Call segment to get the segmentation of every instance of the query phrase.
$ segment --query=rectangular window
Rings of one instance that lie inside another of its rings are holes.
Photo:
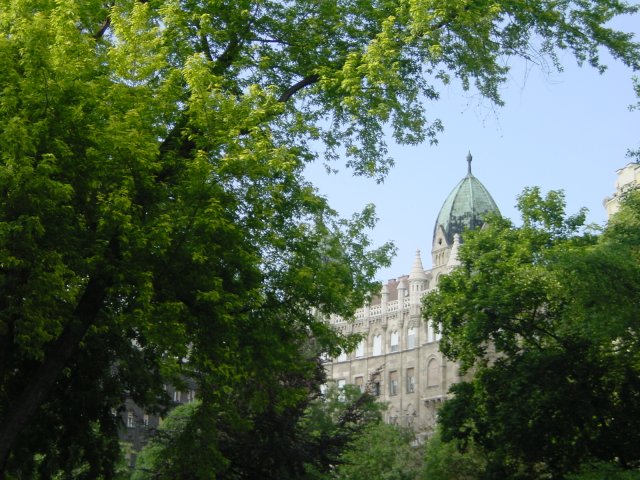
[[[356,358],[364,357],[365,351],[365,345],[366,341],[363,339],[357,346],[356,348],[355,355]]]
[[[173,398],[174,402],[180,402],[181,400],[181,392],[177,390],[175,392],[174,390]]]
[[[381,394],[381,388],[380,377],[379,375],[375,375],[371,380],[371,393],[375,396],[380,396]]]
[[[338,395],[339,400],[343,401],[345,400],[344,389],[346,384],[346,380],[342,379],[341,379],[337,381],[337,386],[339,390],[339,397]]]
[[[389,375],[389,393],[392,397],[393,396],[398,394],[398,372],[396,371],[392,371]]]
[[[134,416],[132,412],[128,412],[127,417],[127,427],[129,428],[133,428],[134,426]]]
[[[144,427],[148,427],[149,425],[149,416],[148,414],[144,414],[143,419],[143,423]]]
[[[364,378],[361,376],[357,376],[359,377],[355,377],[355,385],[359,388],[360,392],[364,392]]]
[[[415,372],[414,368],[407,368],[406,373],[406,389],[407,393],[414,393],[415,391]]]

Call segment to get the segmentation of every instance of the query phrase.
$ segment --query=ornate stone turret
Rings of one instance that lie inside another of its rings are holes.
[[[452,268],[461,265],[458,257],[458,252],[460,244],[460,235],[456,233],[453,238],[453,242],[449,256],[447,266]]]
[[[420,254],[420,250],[417,250],[413,265],[409,277],[409,283],[410,301],[411,305],[419,305],[420,301],[421,293],[426,288],[427,280],[427,276],[424,270]]]
[[[434,268],[448,266],[455,235],[461,235],[465,230],[479,228],[483,225],[485,216],[489,213],[500,213],[497,205],[483,184],[472,174],[471,167],[472,157],[470,152],[467,157],[468,173],[454,188],[445,200],[437,218],[434,228],[432,254]]]
[[[401,309],[402,306],[405,298],[407,294],[408,286],[406,277],[401,277],[399,281],[399,283],[397,287],[398,293],[398,304]]]
[[[383,314],[386,314],[388,310],[389,293],[389,289],[387,284],[382,285],[381,294],[381,309]]]

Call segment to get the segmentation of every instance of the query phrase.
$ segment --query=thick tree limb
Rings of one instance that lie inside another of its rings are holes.
[[[105,297],[105,287],[98,281],[91,278],[74,312],[73,319],[65,328],[58,338],[47,351],[43,362],[21,395],[14,400],[0,426],[0,480],[4,477],[4,466],[14,443],[19,434],[31,421],[41,405],[46,399],[51,389],[70,358],[76,351],[81,341],[90,327],[94,322],[103,304]]]
[[[213,73],[217,75],[222,75],[231,65],[236,58],[238,53],[239,53],[242,45],[238,36],[237,35],[231,39],[229,43],[225,49],[218,57],[215,61],[212,70]]]
[[[307,76],[287,89],[279,98],[279,101],[284,103],[288,101],[291,97],[304,88],[313,84],[317,83],[320,79],[319,75],[315,74],[312,74]]]
[[[109,15],[105,20],[100,28],[96,34],[94,34],[94,38],[97,40],[103,37],[107,30],[111,24],[111,18]]]

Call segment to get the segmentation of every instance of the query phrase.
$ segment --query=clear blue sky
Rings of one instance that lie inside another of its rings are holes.
[[[583,206],[588,208],[588,222],[603,225],[606,219],[602,200],[613,193],[617,170],[631,161],[626,155],[627,149],[640,147],[640,111],[630,112],[628,106],[636,102],[631,82],[632,72],[621,64],[608,61],[609,69],[602,75],[589,66],[578,67],[574,59],[568,55],[562,59],[565,70],[560,73],[544,73],[537,67],[525,68],[521,65],[513,71],[511,79],[502,92],[506,105],[497,108],[472,93],[465,93],[454,86],[442,92],[441,99],[429,105],[432,115],[442,119],[445,129],[435,147],[428,144],[412,147],[389,145],[397,164],[381,186],[371,180],[355,178],[344,169],[337,175],[327,176],[318,165],[309,169],[309,177],[343,216],[349,216],[368,203],[375,203],[379,222],[370,235],[376,245],[391,239],[399,249],[391,267],[379,272],[378,279],[385,280],[409,273],[416,250],[420,248],[425,269],[431,266],[430,252],[435,219],[446,196],[466,173],[466,155],[469,150],[473,156],[473,174],[487,187],[504,215],[519,223],[518,213],[514,207],[517,195],[527,186],[540,186],[542,190],[561,189],[565,191],[568,213],[575,213]],[[628,30],[640,32],[640,19],[636,18],[626,22]]]

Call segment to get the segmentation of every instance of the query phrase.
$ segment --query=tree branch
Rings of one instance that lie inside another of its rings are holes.
[[[102,38],[111,24],[111,17],[107,16],[101,27],[97,33],[93,35],[94,39],[98,40],[98,39]]]
[[[106,18],[99,30],[93,35],[94,39],[98,40],[98,39],[102,38],[111,24],[111,19],[110,15],[106,17]],[[144,4],[148,3],[148,0],[138,0],[138,3]]]
[[[212,70],[213,73],[217,75],[221,75],[229,68],[239,52],[241,47],[241,43],[239,38],[237,35],[231,39],[229,43],[225,49],[215,61]]]
[[[320,79],[319,75],[315,74],[312,74],[307,76],[287,89],[279,98],[278,100],[283,103],[287,102],[289,99],[299,91],[308,86],[317,83]]]

